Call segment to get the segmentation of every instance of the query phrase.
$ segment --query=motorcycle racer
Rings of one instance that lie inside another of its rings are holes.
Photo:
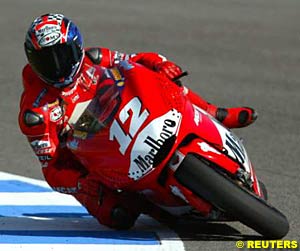
[[[121,229],[130,227],[141,212],[148,213],[158,217],[160,213],[154,206],[148,203],[140,196],[126,192],[117,191],[99,183],[99,180],[86,170],[83,163],[79,162],[76,157],[68,148],[65,139],[72,128],[70,121],[76,114],[76,105],[92,98],[97,90],[97,84],[100,80],[102,85],[110,85],[122,83],[118,68],[121,61],[127,60],[141,64],[148,68],[161,74],[172,80],[182,74],[181,68],[157,53],[145,53],[127,54],[100,47],[84,48],[81,34],[78,28],[71,20],[60,14],[46,14],[35,19],[27,32],[25,42],[25,51],[28,61],[22,72],[24,90],[20,103],[19,124],[22,132],[27,138],[41,165],[44,176],[49,185],[56,191],[73,195],[94,216],[103,224],[112,227]],[[221,108],[209,103],[190,90],[185,87],[184,91],[188,98],[195,104],[205,110],[229,128],[244,127],[254,122],[257,116],[253,109],[244,107],[232,108]],[[95,70],[95,66],[105,67],[112,70],[106,71],[102,75]]]

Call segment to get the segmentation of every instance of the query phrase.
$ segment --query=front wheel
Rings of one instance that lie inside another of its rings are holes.
[[[284,237],[288,232],[289,228],[289,224],[285,216],[280,212],[266,203],[266,202],[257,196],[242,188],[227,177],[219,173],[210,167],[210,166],[189,153],[175,172],[176,179],[183,185],[199,196],[205,199],[217,207],[223,210],[228,214],[232,216],[244,224],[253,229],[267,238],[274,239],[279,239]]]
[[[266,202],[268,199],[268,194],[265,184],[260,180],[258,180],[259,186],[262,192],[263,198]]]

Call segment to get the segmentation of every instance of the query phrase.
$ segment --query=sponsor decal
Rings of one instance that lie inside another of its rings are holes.
[[[61,34],[58,32],[52,32],[51,34],[47,34],[44,36],[39,40],[39,44],[42,46],[48,46],[53,45],[59,41],[61,37]]]
[[[202,120],[201,110],[196,106],[195,105],[193,106],[194,110],[194,121],[197,126],[199,126],[199,125]]]
[[[221,153],[216,150],[216,149],[212,147],[208,144],[205,142],[200,142],[202,143],[198,143],[198,144],[200,147],[202,151],[207,152],[211,152],[221,155]]]
[[[121,52],[116,51],[114,55],[114,62],[115,64],[119,64],[120,61],[123,60],[124,56],[124,53],[119,53]]]
[[[39,149],[35,150],[35,152],[37,155],[41,155],[48,154],[52,152],[52,149],[51,148],[48,148],[44,149]]]
[[[51,145],[50,141],[49,136],[48,134],[44,134],[45,135],[28,136],[30,143],[31,146],[36,155],[50,154],[52,152]]]
[[[176,136],[179,128],[182,116],[177,110],[173,109],[160,117],[156,118],[151,122],[139,133],[131,151],[131,162],[129,170],[129,177],[135,180],[140,178],[153,169],[154,160],[167,140],[171,138],[172,136]]]
[[[76,92],[77,90],[78,85],[79,81],[76,81],[75,85],[69,90],[65,91],[63,91],[62,90],[61,95],[66,97],[70,96]]]
[[[52,159],[53,158],[49,155],[52,151],[50,141],[46,140],[37,140],[39,139],[35,140],[30,143],[32,148],[37,156],[42,165],[42,169],[43,168],[48,166],[48,161]]]
[[[63,114],[62,108],[59,106],[57,106],[51,110],[50,115],[50,119],[52,122],[56,122],[62,118]]]
[[[110,72],[112,75],[112,76],[115,81],[118,81],[122,79],[122,76],[117,68],[114,68],[110,70]]]
[[[45,25],[41,27],[36,31],[36,35],[38,43],[41,47],[50,46],[54,45],[55,44],[60,40],[62,36],[61,32],[60,27],[58,24],[46,23]]]
[[[39,156],[38,157],[39,161],[43,162],[51,160],[53,158],[49,155],[41,155]]]
[[[75,96],[71,98],[72,102],[74,103],[79,99],[79,95],[77,93]]]
[[[30,144],[34,151],[39,151],[37,150],[45,149],[50,147],[50,141],[46,140],[35,140],[30,143]]]
[[[67,143],[68,148],[72,150],[77,150],[79,143],[79,141],[75,139],[73,139],[73,140]]]
[[[226,136],[225,144],[229,147],[235,156],[235,157],[240,163],[244,164],[245,162],[245,158],[246,158],[244,149],[240,142],[240,140],[234,135],[230,133],[227,133]]]
[[[230,131],[223,126],[218,122],[214,120],[212,120],[217,128],[222,139],[223,145],[226,150],[227,150],[227,154],[238,162],[243,165],[244,169],[249,173],[251,173],[251,163],[249,159],[246,151],[243,145],[241,140],[231,131]],[[253,176],[252,179],[253,181]]]
[[[58,192],[61,193],[73,194],[77,192],[78,192],[78,188],[76,187],[52,187],[53,190]]]
[[[129,61],[122,61],[118,64],[125,70],[130,70],[134,68],[134,65],[130,64]]]
[[[124,85],[124,79],[120,72],[117,68],[114,68],[109,70],[109,74],[111,75],[110,77],[114,80],[116,85],[119,87],[123,87]]]

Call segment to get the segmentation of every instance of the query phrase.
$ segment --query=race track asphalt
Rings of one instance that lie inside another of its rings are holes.
[[[299,184],[300,102],[300,1],[294,0],[254,0],[250,1],[236,0],[163,0],[131,0],[125,1],[83,0],[0,0],[0,7],[0,137],[0,170],[36,178],[42,178],[40,167],[24,137],[20,133],[17,122],[20,95],[22,91],[21,78],[22,66],[26,63],[23,48],[25,32],[34,17],[47,12],[61,12],[75,21],[81,29],[87,46],[100,46],[130,53],[142,51],[157,51],[171,59],[189,71],[190,75],[185,83],[210,101],[222,106],[251,106],[256,108],[260,116],[255,124],[247,128],[236,130],[237,134],[244,138],[246,147],[259,176],[265,183],[268,189],[271,203],[287,215],[290,222],[290,231],[285,239],[295,239],[300,241],[299,234],[300,223],[299,208],[300,188]],[[235,241],[239,239],[251,239],[257,236],[254,232],[238,223],[193,223],[192,226],[182,225],[177,230],[184,242],[187,250],[236,250]]]

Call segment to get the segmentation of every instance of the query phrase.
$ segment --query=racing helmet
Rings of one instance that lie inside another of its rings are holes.
[[[28,30],[26,36],[24,45],[27,58],[34,72],[43,80],[47,83],[57,88],[62,88],[71,84],[80,70],[84,56],[83,43],[82,37],[78,28],[73,22],[61,14],[45,14],[35,19]]]

